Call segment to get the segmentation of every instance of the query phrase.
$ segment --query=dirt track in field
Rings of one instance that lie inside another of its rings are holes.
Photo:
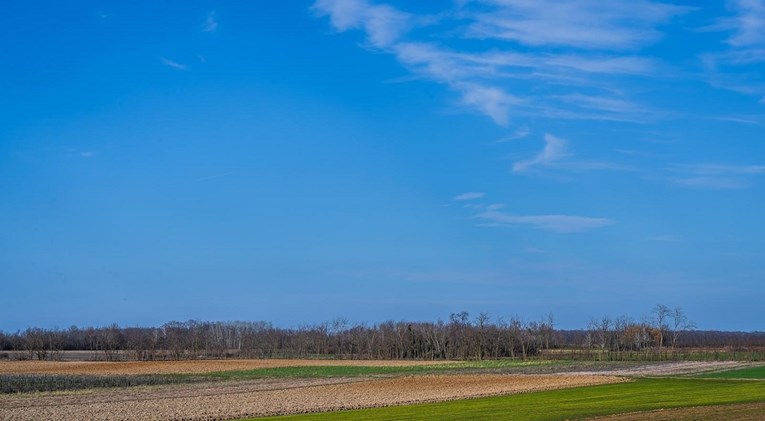
[[[221,371],[246,370],[265,368],[305,366],[410,366],[443,364],[451,361],[402,361],[380,360],[315,360],[293,359],[249,359],[247,360],[209,360],[175,361],[108,362],[19,361],[8,361],[0,362],[0,374],[28,374],[113,375],[164,374],[195,374]]]
[[[624,378],[611,376],[563,375],[430,375],[375,379],[328,379],[266,380],[142,388],[127,391],[105,390],[60,394],[13,395],[0,397],[0,420],[127,420],[214,420],[246,417],[398,405],[537,391],[626,381]]]

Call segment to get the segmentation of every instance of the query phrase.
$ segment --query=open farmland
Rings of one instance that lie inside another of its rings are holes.
[[[0,420],[31,420],[46,419],[69,420],[89,419],[98,420],[124,420],[135,419],[158,420],[174,419],[201,420],[259,416],[401,405],[425,402],[433,402],[609,383],[624,382],[623,378],[611,376],[579,375],[441,375],[411,376],[376,379],[353,378],[313,379],[285,379],[137,388],[131,391],[110,389],[70,393],[55,393],[28,395],[7,395],[0,397]]]
[[[621,383],[473,399],[457,400],[446,402],[337,412],[324,414],[309,414],[278,417],[273,420],[298,420],[302,421],[323,420],[430,420],[434,421],[457,420],[511,419],[516,420],[552,420],[585,419],[607,416],[609,420],[623,419],[621,414],[628,413],[630,420],[676,419],[743,420],[763,419],[758,411],[765,401],[765,381],[713,380],[664,378],[645,378]],[[669,409],[669,416],[660,418]]]
[[[501,414],[510,410],[521,415],[524,407],[529,415],[541,407],[558,408],[563,418],[577,414],[590,416],[635,411],[648,411],[665,407],[758,401],[753,396],[765,397],[765,382],[741,382],[689,379],[690,383],[674,384],[672,379],[629,380],[640,377],[691,375],[695,373],[752,368],[750,363],[723,362],[599,363],[532,361],[476,361],[472,362],[305,360],[233,360],[225,361],[125,362],[49,362],[29,361],[0,363],[0,379],[15,376],[35,376],[42,379],[100,378],[133,379],[149,376],[174,379],[166,384],[145,383],[130,387],[103,387],[61,392],[16,393],[0,395],[0,420],[75,419],[113,420],[130,419],[183,419],[196,420],[225,419],[322,412],[322,417],[362,416],[348,410],[386,407],[362,415],[384,419],[402,417],[420,418],[457,411],[461,414]],[[701,395],[682,396],[697,385],[702,385]],[[587,402],[601,402],[594,408],[574,404],[582,399]],[[667,392],[674,397],[669,403],[662,399]],[[618,400],[625,396],[639,396],[632,400]],[[486,401],[473,398],[496,397]],[[606,389],[585,387],[597,385]],[[704,392],[711,385],[711,394]],[[699,402],[697,396],[707,396]]]
[[[147,420],[189,421],[318,420],[409,421],[524,420],[765,420],[765,137],[765,0],[527,0],[79,1],[3,1],[0,100],[0,421]]]

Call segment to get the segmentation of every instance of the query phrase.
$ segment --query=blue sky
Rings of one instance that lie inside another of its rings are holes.
[[[765,266],[765,5],[762,0],[711,2],[501,0],[405,1],[321,0],[286,2],[19,2],[7,5],[1,20],[0,115],[0,240],[0,330],[76,325],[156,325],[171,320],[269,320],[286,327],[344,317],[354,321],[435,320],[459,311],[536,319],[552,312],[561,328],[584,327],[592,317],[629,315],[639,319],[658,303],[681,307],[703,329],[762,330]]]

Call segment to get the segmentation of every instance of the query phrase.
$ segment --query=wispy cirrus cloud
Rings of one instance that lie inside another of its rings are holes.
[[[551,55],[538,58],[547,65],[562,68],[566,68],[583,72],[590,73],[637,75],[647,76],[656,72],[661,66],[656,60],[648,57],[630,56],[586,55]]]
[[[609,116],[614,120],[641,122],[646,120],[647,117],[654,113],[650,110],[643,107],[631,101],[620,98],[600,96],[585,95],[578,93],[555,97],[558,99],[573,106],[584,110],[597,111],[601,113],[600,118],[608,120]]]
[[[700,164],[680,164],[675,166],[676,169],[702,175],[752,175],[765,174],[765,165],[737,165],[713,163],[704,163]]]
[[[615,223],[613,220],[605,218],[598,218],[568,215],[516,215],[504,212],[499,209],[491,208],[477,214],[474,216],[483,221],[483,225],[494,226],[531,226],[539,229],[556,233],[578,233],[604,227]]]
[[[729,121],[738,123],[758,126],[765,127],[765,118],[761,115],[736,115],[734,116],[725,116],[715,118],[721,121]],[[758,102],[764,104],[765,104],[765,97]]]
[[[467,32],[471,37],[501,39],[531,46],[564,46],[588,49],[610,49],[617,50],[634,49],[661,38],[662,34],[656,28],[657,24],[664,22],[677,15],[687,12],[690,8],[642,0],[624,1],[570,0],[480,0],[475,2],[467,2],[491,6],[490,10],[484,12],[480,11],[473,14],[474,22],[468,26]]]
[[[513,141],[525,138],[531,134],[531,130],[526,126],[522,126],[516,130],[511,134],[504,136],[500,139],[494,143],[504,143]]]
[[[317,0],[312,7],[318,16],[327,16],[335,29],[342,32],[354,29],[361,29],[366,33],[369,44],[374,47],[383,48],[389,47],[397,41],[408,30],[413,26],[414,17],[410,14],[406,13],[387,5],[379,5],[363,0]]]
[[[513,115],[537,115],[553,118],[621,120],[632,121],[639,110],[648,111],[632,103],[621,93],[615,98],[615,75],[626,77],[655,77],[660,69],[656,59],[640,56],[638,50],[662,38],[658,26],[691,9],[647,0],[603,2],[592,0],[561,1],[495,0],[457,2],[453,9],[444,11],[438,18],[404,12],[389,5],[363,0],[317,0],[312,8],[317,15],[328,17],[331,25],[338,31],[360,30],[365,34],[367,46],[392,54],[411,74],[446,85],[460,97],[457,103],[487,116],[500,126],[508,126]],[[478,42],[479,48],[464,48],[460,42],[464,37]],[[554,86],[560,94],[541,93]],[[536,47],[534,53],[523,47],[528,45]],[[506,45],[497,46],[496,41],[506,41]]]
[[[486,193],[480,192],[467,192],[455,196],[454,195],[453,200],[458,201],[465,201],[479,199],[484,197]]]
[[[512,167],[512,171],[516,173],[524,173],[545,168],[563,171],[632,171],[635,169],[629,166],[610,162],[570,160],[571,154],[568,150],[568,141],[564,139],[548,133],[544,137],[545,144],[542,150],[532,158],[515,162]]]
[[[670,183],[677,186],[693,188],[726,190],[724,189],[742,189],[751,186],[753,181],[753,177],[765,174],[765,165],[738,165],[711,163],[703,163],[701,164],[679,164],[671,167],[667,170],[671,175],[666,178]]]
[[[177,70],[181,70],[185,71],[189,69],[187,65],[179,63],[164,57],[160,57],[161,62],[165,65],[172,68]]]
[[[729,6],[734,12],[733,16],[722,21],[720,27],[731,31],[731,35],[728,40],[728,43],[736,47],[760,46],[765,44],[765,3],[761,0],[735,0],[728,2]]]
[[[414,73],[446,85],[461,95],[461,103],[469,107],[473,107],[491,118],[498,124],[503,125],[507,124],[510,105],[519,101],[503,89],[474,81],[473,71],[467,72],[455,65],[456,57],[432,44],[416,42],[402,42],[401,39],[408,30],[423,20],[387,5],[374,4],[364,0],[318,0],[313,6],[313,10],[320,16],[328,16],[333,27],[341,32],[353,29],[360,29],[366,34],[367,42],[370,46],[384,50],[395,55],[399,61]]]
[[[702,29],[708,31],[719,31],[728,33],[727,42],[729,49],[702,54],[701,58],[706,70],[709,83],[713,86],[749,95],[762,97],[765,93],[765,82],[761,66],[765,61],[765,0],[731,0],[727,2],[730,15],[721,19],[715,24]]]
[[[474,56],[451,52],[428,43],[412,42],[403,42],[394,46],[392,50],[400,62],[414,73],[450,87],[454,91],[460,94],[460,103],[477,110],[490,118],[496,123],[503,126],[508,124],[510,112],[513,105],[521,104],[522,100],[501,87],[487,83],[486,79],[496,74],[496,70],[491,63]]]
[[[210,33],[215,32],[218,28],[218,22],[216,18],[216,12],[211,10],[208,14],[204,22],[201,26],[201,31]]]
[[[543,149],[539,154],[532,158],[527,160],[519,161],[513,164],[512,169],[515,172],[522,172],[527,171],[537,166],[548,166],[556,163],[566,156],[566,141],[550,134],[545,134],[544,138],[545,142],[545,145]]]
[[[669,181],[673,184],[677,186],[683,187],[704,189],[721,190],[742,189],[748,187],[750,184],[743,180],[735,178],[725,177],[697,176],[692,176],[688,177],[683,177],[669,178]]]
[[[522,102],[519,98],[509,94],[501,88],[474,83],[457,83],[452,85],[454,89],[460,92],[462,97],[461,102],[468,106],[472,106],[482,113],[488,116],[498,124],[504,126],[508,124],[510,111],[513,105]]]

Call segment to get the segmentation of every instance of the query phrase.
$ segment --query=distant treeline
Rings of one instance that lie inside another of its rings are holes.
[[[314,358],[455,360],[468,359],[524,358],[573,354],[613,358],[629,355],[657,355],[661,358],[682,355],[684,349],[765,350],[765,332],[730,332],[694,330],[694,325],[679,308],[671,309],[659,304],[650,317],[638,322],[626,317],[593,319],[585,330],[555,330],[553,316],[537,321],[524,321],[516,317],[507,320],[493,319],[485,312],[473,317],[466,312],[451,314],[448,321],[426,322],[389,321],[372,325],[350,323],[345,319],[294,328],[278,328],[267,322],[207,322],[191,320],[184,322],[170,322],[158,327],[123,327],[117,326],[58,329],[31,328],[13,333],[0,333],[0,358],[52,360],[62,359],[66,351],[92,351],[88,358],[108,360],[167,360],[221,358]]]

